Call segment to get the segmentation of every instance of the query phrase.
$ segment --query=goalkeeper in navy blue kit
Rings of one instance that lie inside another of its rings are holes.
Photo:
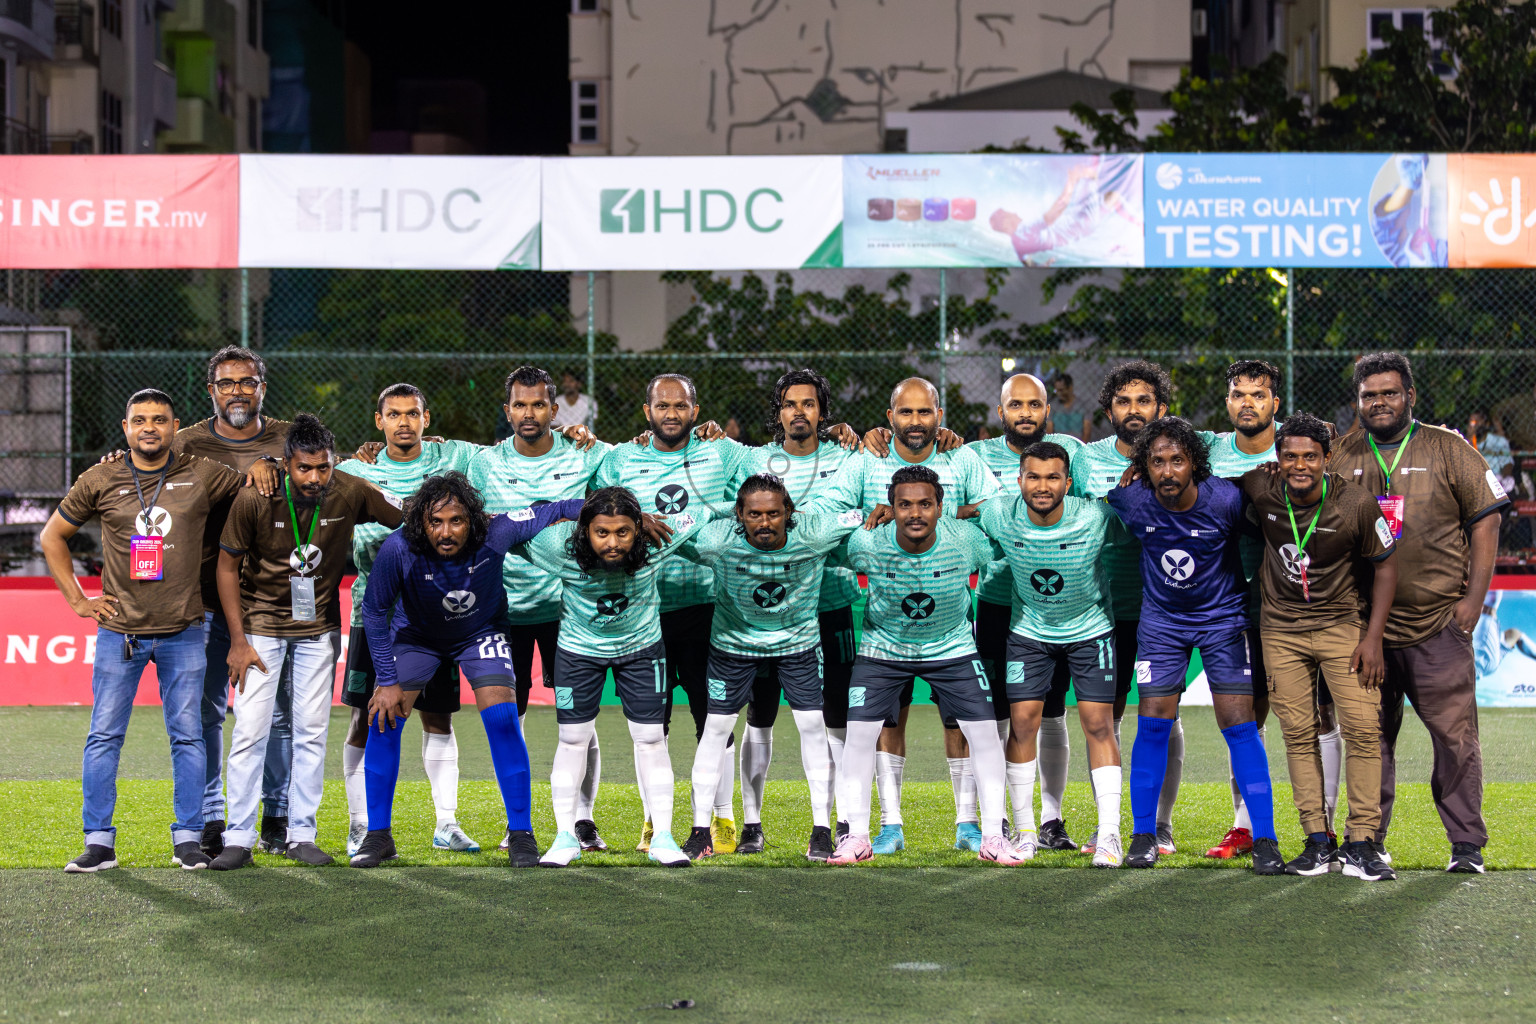
[[[513,866],[537,866],[539,856],[531,825],[531,778],[528,752],[518,723],[514,671],[505,631],[506,599],[501,567],[508,551],[558,521],[579,516],[583,500],[569,499],[493,517],[486,514],[481,496],[461,473],[451,472],[428,478],[405,505],[402,529],[385,540],[375,560],[363,606],[363,621],[376,673],[376,687],[367,712],[370,726],[365,756],[369,832],[351,865],[369,869],[396,855],[391,829],[392,804],[399,771],[403,725],[415,701],[443,661],[455,661],[471,685],[486,732],[511,834],[509,857]]]

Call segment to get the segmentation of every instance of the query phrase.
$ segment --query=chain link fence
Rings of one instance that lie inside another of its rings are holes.
[[[204,389],[206,359],[220,345],[244,342],[268,360],[268,415],[316,412],[348,447],[374,437],[373,398],[386,385],[409,380],[429,395],[433,433],[488,443],[505,434],[503,381],[510,368],[528,362],[573,378],[599,405],[595,431],[607,441],[627,439],[644,428],[641,406],[646,382],[658,372],[685,372],[697,381],[702,412],[754,443],[766,440],[767,389],[784,370],[809,364],[831,378],[835,415],[861,431],[884,422],[890,387],[904,376],[921,375],[942,386],[948,426],[970,437],[996,429],[997,386],[1012,371],[1071,376],[1074,395],[1054,412],[1083,415],[1092,438],[1109,432],[1096,414],[1098,385],[1107,368],[1128,357],[1153,358],[1171,369],[1177,388],[1174,410],[1208,429],[1226,430],[1224,369],[1235,358],[1266,358],[1283,370],[1282,410],[1306,410],[1347,428],[1353,423],[1349,378],[1357,354],[1388,347],[1414,359],[1420,417],[1464,429],[1472,412],[1486,412],[1515,454],[1503,469],[1523,500],[1534,496],[1522,451],[1536,470],[1536,273],[1513,270],[1157,269],[1105,270],[1022,268],[1011,270],[811,270],[784,272],[605,274],[283,270],[155,271],[0,271],[0,500],[5,522],[38,519],[80,471],[121,442],[122,403],[138,387],[157,386],[175,397],[184,423],[212,411]],[[1504,533],[1507,558],[1524,558],[1531,532],[1514,519]]]

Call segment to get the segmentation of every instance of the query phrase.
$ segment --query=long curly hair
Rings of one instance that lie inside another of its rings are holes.
[[[587,497],[578,519],[576,528],[567,541],[567,550],[583,573],[590,574],[619,571],[631,576],[649,564],[651,543],[642,530],[642,510],[634,494],[626,488],[614,486],[599,489]],[[617,570],[609,568],[591,545],[588,529],[592,522],[598,515],[629,518],[634,522],[638,538]]]
[[[463,473],[450,471],[444,474],[428,477],[421,486],[403,505],[403,519],[401,529],[407,544],[413,552],[423,556],[432,554],[432,546],[426,532],[426,520],[429,514],[451,501],[456,501],[466,509],[470,523],[470,532],[463,550],[471,553],[484,544],[488,532],[490,517],[486,512],[482,496]]]
[[[1192,425],[1185,419],[1175,416],[1167,416],[1150,423],[1137,434],[1134,444],[1133,462],[1145,483],[1150,486],[1149,452],[1154,442],[1162,438],[1168,438],[1181,446],[1193,463],[1193,482],[1200,483],[1212,475],[1209,453],[1209,447]]]
[[[782,444],[785,439],[785,430],[780,417],[786,393],[792,386],[810,386],[815,390],[818,410],[817,440],[823,442],[829,440],[831,424],[831,389],[827,378],[812,369],[804,368],[787,372],[779,378],[772,392],[765,424],[774,441]]]

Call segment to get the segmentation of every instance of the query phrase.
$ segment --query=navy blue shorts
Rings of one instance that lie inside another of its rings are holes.
[[[783,690],[787,702],[793,710],[821,710],[823,706],[823,655],[820,643],[805,650],[782,656],[750,657],[723,651],[711,645],[707,665],[708,713],[730,715],[738,714],[753,698],[754,681],[760,670],[776,669],[778,686]]]
[[[630,721],[645,724],[662,724],[665,717],[669,684],[664,643],[658,642],[633,653],[616,658],[597,658],[573,653],[562,646],[556,650],[553,679],[558,723],[577,724],[592,721],[597,717],[608,671],[612,669],[624,716]]]
[[[1210,690],[1214,694],[1253,696],[1254,688],[1247,627],[1243,626],[1215,632],[1198,632],[1181,636],[1168,636],[1169,630],[1143,620],[1137,637],[1138,651],[1135,666],[1136,683],[1140,693],[1149,696],[1179,695],[1184,692],[1192,650],[1199,649]]]
[[[991,686],[984,664],[977,657],[963,657],[946,661],[887,661],[859,656],[854,663],[849,694],[849,720],[891,722],[900,711],[900,699],[904,688],[910,689],[915,678],[920,677],[929,684],[935,702],[945,717],[957,721],[996,721]]]
[[[418,691],[426,689],[445,664],[451,666],[456,663],[473,689],[494,686],[514,687],[515,679],[510,650],[505,634],[501,632],[488,633],[480,637],[442,648],[425,643],[423,639],[403,632],[396,635],[393,646],[396,674],[403,690]]]
[[[367,710],[375,687],[376,679],[371,654],[363,628],[359,625],[351,627],[341,701],[347,707]],[[449,714],[459,711],[461,707],[458,667],[454,661],[445,659],[439,666],[436,674],[425,687],[413,706],[415,710],[428,713]]]
[[[1079,701],[1112,703],[1115,696],[1115,638],[1112,630],[1098,637],[1069,643],[1042,642],[1014,633],[1009,634],[1007,650],[1007,697],[1009,701],[1047,701],[1064,669],[1069,673],[1071,684]]]

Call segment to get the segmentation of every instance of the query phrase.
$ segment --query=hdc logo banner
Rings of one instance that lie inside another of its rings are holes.
[[[1525,155],[1464,155],[1449,157],[1451,263],[1456,267],[1536,267],[1536,157]]]
[[[783,157],[653,157],[547,159],[543,161],[543,268],[553,270],[777,269],[841,266],[842,162],[840,157],[787,156]]]
[[[240,157],[240,262],[241,266],[412,269],[539,269],[540,161],[534,158],[400,156],[249,155]]]
[[[1439,267],[1448,265],[1446,156],[1424,154],[1179,154],[1147,156],[1146,192],[1146,266],[1369,267]]]

